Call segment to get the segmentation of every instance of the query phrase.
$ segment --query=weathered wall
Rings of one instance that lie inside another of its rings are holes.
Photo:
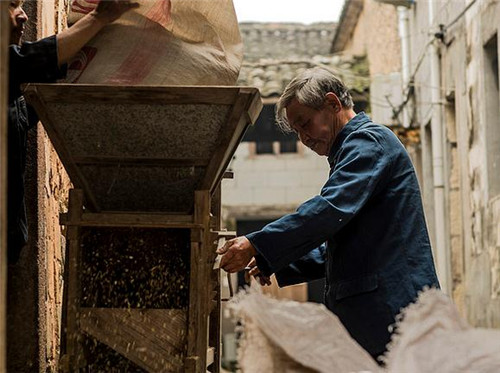
[[[256,154],[252,149],[256,144],[245,142],[238,147],[230,167],[235,171],[234,179],[223,180],[223,200],[225,214],[241,218],[275,218],[287,213],[292,212],[304,201],[318,194],[328,175],[329,168],[326,158],[318,156],[299,142],[297,153],[283,154]]]
[[[387,125],[394,125],[402,123],[402,118],[393,118],[393,112],[392,107],[398,106],[403,100],[401,74],[401,41],[398,31],[398,17],[396,7],[389,4],[378,3],[373,0],[349,0],[354,6],[347,7],[343,13],[341,24],[336,33],[352,33],[338,38],[338,40],[345,40],[341,53],[346,56],[367,56],[370,79],[370,114],[373,120],[379,123]],[[355,17],[358,7],[362,7],[357,17]],[[342,47],[339,42],[336,48]]]
[[[484,46],[498,31],[500,20],[500,6],[496,1],[478,0],[446,32],[444,42],[440,43],[441,95],[440,106],[442,110],[444,137],[443,145],[445,150],[445,190],[447,209],[447,229],[448,249],[451,255],[452,288],[454,300],[471,323],[477,326],[500,327],[500,242],[499,238],[500,198],[494,160],[498,158],[500,149],[494,139],[498,139],[500,129],[496,122],[498,118],[499,98],[489,91],[496,85],[498,91],[498,77],[488,72],[494,63],[498,72],[498,54],[495,61],[487,60]],[[446,25],[459,16],[470,2],[449,0],[435,4],[436,18],[431,26],[428,19],[428,3],[420,3],[412,8],[411,19],[412,24],[413,70],[419,57],[424,53],[434,25]],[[424,58],[422,65],[416,76],[416,117],[421,126],[422,133],[429,132],[427,124],[430,119],[429,85],[430,67],[428,59]],[[432,178],[424,178],[424,199],[432,201]],[[432,163],[424,161],[424,173],[431,174]],[[431,213],[429,201],[426,205],[428,217]]]
[[[69,181],[40,123],[36,130],[30,131],[28,143],[28,162],[26,178],[26,191],[30,240],[23,252],[19,263],[10,269],[9,280],[8,357],[9,371],[22,372],[45,371],[55,371],[58,357],[62,295],[62,267],[64,259],[64,240],[58,220],[58,214],[65,209],[66,200],[69,187]],[[43,1],[26,1],[24,7],[30,17],[25,40],[33,40],[53,34],[63,29],[66,23],[66,9],[69,0],[45,0]]]
[[[400,40],[398,33],[398,28],[396,7],[386,4],[378,3],[373,0],[363,0],[363,9],[359,17],[351,37],[343,50],[343,54],[350,55],[361,56],[366,55],[369,60],[369,66],[370,76],[374,76],[379,74],[383,75],[400,71],[401,67]]]

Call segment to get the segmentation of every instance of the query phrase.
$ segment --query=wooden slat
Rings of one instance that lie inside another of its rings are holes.
[[[203,225],[202,242],[191,241],[191,257],[189,299],[188,328],[188,336],[187,365],[191,364],[187,372],[196,373],[206,368],[206,352],[208,341],[208,336],[209,296],[209,285],[211,268],[209,269],[208,251],[212,245],[210,244],[211,234],[209,227],[210,221],[210,194],[208,190],[195,190],[194,221]],[[197,235],[192,235],[193,239]]]
[[[260,97],[260,95],[256,94],[255,89],[246,87],[240,89],[240,93],[248,94],[252,99],[248,101],[245,111],[247,115],[247,119],[249,123],[254,124],[257,120],[263,107],[263,103]]]
[[[248,88],[241,88],[239,98],[235,103],[226,125],[224,135],[220,137],[218,147],[211,160],[203,180],[198,189],[208,189],[213,192],[223,176],[224,171],[227,167],[237,147],[244,136],[247,125],[255,122],[262,108],[262,102],[259,95],[254,89]]]
[[[89,101],[93,101],[103,104],[150,104],[154,103],[169,104],[202,104],[233,105],[240,91],[240,87],[216,86],[126,86],[92,85],[64,84],[51,85],[43,84],[28,84],[25,88],[26,93],[32,92],[36,87],[40,87],[43,91],[43,98],[45,102],[72,103],[89,103]],[[247,87],[253,92],[259,92],[256,88]]]
[[[7,372],[6,355],[6,336],[7,278],[7,205],[5,201],[7,201],[7,140],[8,82],[8,48],[10,32],[9,7],[9,2],[0,1],[0,102],[0,201],[4,201],[4,203],[0,203],[0,372]]]
[[[62,161],[75,187],[84,190],[86,194],[86,199],[87,207],[94,211],[99,212],[99,208],[94,196],[91,193],[87,181],[75,163],[62,138],[59,134],[56,127],[52,121],[53,116],[50,112],[46,104],[37,92],[36,87],[31,87],[31,89],[25,92],[25,97],[28,101],[35,109],[40,118],[49,137],[59,157]]]
[[[134,227],[157,228],[201,228],[202,224],[194,223],[192,215],[151,214],[117,213],[83,213],[78,221],[71,220],[68,214],[60,214],[60,225],[67,225],[101,227]]]
[[[118,164],[124,166],[130,165],[133,166],[152,166],[175,167],[204,167],[208,165],[210,159],[176,159],[154,158],[143,158],[117,157],[107,156],[103,157],[91,156],[86,156],[84,157],[74,157],[74,162],[79,165],[114,165]]]
[[[82,308],[80,324],[82,330],[113,349],[142,368],[150,372],[184,372],[184,359],[186,352],[186,311],[174,309],[127,309],[105,308]]]
[[[77,368],[82,366],[84,358],[81,343],[81,337],[79,325],[80,304],[81,296],[80,270],[81,264],[81,256],[79,227],[75,226],[69,226],[67,232],[69,270],[68,281],[68,298],[67,313],[66,338],[67,344],[66,348],[67,356],[68,368]],[[83,191],[79,189],[70,189],[69,198],[68,221],[80,221],[83,210]]]
[[[210,297],[210,302],[213,307],[210,313],[209,320],[209,338],[208,343],[213,349],[213,362],[211,365],[207,357],[207,370],[212,373],[220,373],[221,363],[221,299],[220,276],[220,270],[216,269],[211,271],[211,282],[216,293],[214,297]],[[221,228],[221,212],[222,204],[221,185],[219,184],[212,197],[211,206],[211,213],[215,220],[215,224],[214,228],[217,232],[217,234],[221,233],[224,235],[234,232],[220,232]],[[215,261],[216,254],[214,252],[212,256],[213,260]]]
[[[214,347],[210,347],[207,349],[206,358],[206,366],[208,367],[214,363],[215,359],[215,349]]]
[[[244,129],[247,123],[246,117],[243,114],[246,105],[249,98],[247,94],[244,94],[239,96],[232,109],[223,133],[219,139],[216,150],[213,155],[204,177],[198,188],[202,190],[205,189],[213,191],[217,182],[217,178],[218,176],[222,177],[223,171],[226,169],[231,157],[244,134]]]

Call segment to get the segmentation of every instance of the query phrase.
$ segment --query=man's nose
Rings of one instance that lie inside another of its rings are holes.
[[[19,8],[19,10],[17,14],[16,15],[16,20],[17,22],[22,24],[28,21],[28,17],[24,10],[21,8]]]

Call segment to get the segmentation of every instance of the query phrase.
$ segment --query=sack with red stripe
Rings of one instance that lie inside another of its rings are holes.
[[[127,12],[118,20],[107,26],[79,52],[73,61],[69,64],[67,82],[74,83],[121,85],[235,85],[241,65],[243,53],[243,47],[232,0],[139,0],[140,7]],[[95,8],[100,0],[72,0],[68,22],[73,23]]]

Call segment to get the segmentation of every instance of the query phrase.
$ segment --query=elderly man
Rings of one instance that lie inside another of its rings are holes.
[[[8,121],[8,256],[10,264],[14,264],[18,261],[21,251],[28,239],[28,231],[24,195],[24,175],[26,164],[27,131],[36,125],[38,118],[35,112],[26,104],[20,88],[22,83],[32,82],[45,83],[52,82],[65,76],[65,64],[94,36],[106,25],[114,21],[127,11],[139,5],[128,1],[108,0],[100,2],[96,9],[87,15],[70,28],[59,34],[31,43],[21,43],[21,39],[24,32],[24,26],[28,18],[22,7],[23,0],[11,1],[9,7],[11,27],[9,51],[9,98]]]
[[[277,119],[282,128],[296,132],[301,142],[321,156],[327,156],[330,167],[330,175],[319,195],[303,203],[296,211],[269,224],[259,231],[229,241],[218,253],[222,254],[221,267],[229,272],[238,272],[248,265],[255,266],[250,273],[263,275],[265,283],[274,272],[280,287],[326,277],[325,300],[326,306],[337,315],[353,338],[375,358],[381,355],[390,339],[389,329],[399,311],[417,298],[417,292],[426,286],[439,287],[434,265],[416,174],[406,151],[395,135],[386,127],[373,123],[365,113],[354,113],[352,99],[345,85],[327,70],[316,68],[304,72],[289,83],[277,105]]]

